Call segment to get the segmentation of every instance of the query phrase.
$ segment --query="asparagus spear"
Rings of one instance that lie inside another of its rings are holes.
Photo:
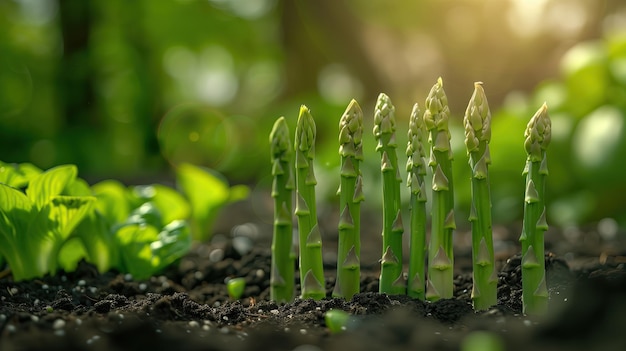
[[[429,133],[429,141],[431,145],[431,150],[429,164],[433,171],[432,194],[432,226],[428,262],[428,278],[426,296],[427,300],[436,300],[442,298],[451,298],[453,294],[453,230],[455,229],[452,166],[453,155],[450,144],[450,135],[448,125],[450,111],[448,106],[447,97],[443,89],[443,83],[440,77],[437,82],[432,88],[426,100],[426,110],[424,114],[424,121]]]
[[[551,139],[551,123],[547,111],[547,106],[545,102],[528,123],[524,136],[525,140],[524,146],[527,153],[526,165],[523,173],[526,177],[526,183],[523,226],[520,241],[522,245],[522,291],[523,311],[527,314],[543,314],[547,311],[548,295],[545,277],[544,234],[547,229],[545,201],[544,196],[545,180],[548,173],[546,151]]]
[[[395,118],[395,108],[387,95],[381,93],[378,97],[375,110],[373,134],[378,141],[376,149],[381,154],[381,169],[383,180],[383,255],[381,261],[381,270],[379,291],[383,293],[398,294],[405,294],[406,286],[402,273],[402,241],[403,227],[400,208],[400,178],[397,160],[395,134],[396,125]]]
[[[274,216],[271,269],[270,294],[270,299],[279,302],[288,302],[294,299],[294,256],[292,252],[293,241],[292,236],[292,192],[295,186],[293,176],[293,156],[289,134],[289,129],[284,117],[280,117],[276,121],[270,134],[272,170],[273,181],[271,194],[274,200]]]
[[[298,218],[298,226],[300,245],[300,260],[301,298],[307,298],[320,299],[325,297],[325,281],[324,277],[321,246],[322,246],[321,234],[318,225],[316,209],[315,187],[317,183],[314,173],[313,164],[316,133],[316,126],[308,108],[302,104],[300,109],[295,136],[295,143],[296,159],[295,163],[296,171],[296,208],[295,212]]]
[[[408,175],[407,180],[407,185],[410,189],[411,193],[410,202],[410,251],[409,270],[408,295],[419,299],[424,300],[425,296],[425,256],[427,251],[426,242],[426,201],[427,201],[424,177],[426,175],[425,152],[423,146],[423,137],[425,130],[424,122],[420,112],[417,102],[413,107],[409,120],[408,140],[406,152],[407,158],[407,163],[406,167]]]
[[[340,221],[338,226],[339,234],[337,272],[337,278],[333,296],[349,299],[360,290],[360,204],[364,199],[362,189],[362,181],[360,164],[363,159],[362,149],[363,117],[362,111],[356,100],[352,100],[340,120],[339,127],[339,153],[341,157],[341,175],[339,192],[341,213]]]
[[[465,138],[465,143],[472,172],[471,185],[472,202],[470,214],[470,219],[472,226],[472,245],[473,279],[472,298],[475,310],[483,310],[497,304],[497,275],[495,269],[491,213],[491,201],[489,183],[488,167],[491,163],[489,148],[491,136],[491,116],[487,100],[481,82],[476,82],[474,92],[470,100],[464,116]]]

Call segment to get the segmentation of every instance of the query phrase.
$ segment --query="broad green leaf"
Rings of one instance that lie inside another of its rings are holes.
[[[63,195],[78,196],[92,196],[93,193],[88,183],[84,179],[80,178],[77,178],[73,181],[68,183],[62,192]]]
[[[158,236],[158,240],[150,244],[150,247],[153,255],[152,262],[153,266],[159,270],[160,270],[171,264],[186,254],[190,250],[192,239],[189,227],[185,221],[181,220],[175,220],[164,227]]]
[[[130,224],[122,227],[117,230],[116,235],[120,243],[120,247],[122,255],[123,266],[123,270],[129,272],[137,279],[141,279],[146,278],[152,275],[153,270],[151,262],[152,258],[152,253],[150,249],[150,243],[158,239],[158,230],[152,226],[134,224]]]
[[[29,239],[35,242],[39,242],[38,264],[45,274],[48,270],[52,273],[56,272],[58,256],[61,248],[72,232],[83,218],[92,210],[95,202],[95,197],[54,196],[49,203],[46,203],[42,208],[34,219],[33,225],[29,230]]]
[[[193,236],[202,241],[206,241],[210,236],[211,232],[211,228],[221,208],[230,202],[236,201],[246,197],[249,190],[244,186],[238,186],[230,188],[227,182],[217,173],[211,170],[202,168],[184,163],[177,167],[177,185],[189,200],[191,207],[191,211],[193,230]]]
[[[7,185],[17,188],[21,188],[26,187],[31,179],[41,173],[43,171],[30,163],[14,164],[9,164],[0,162],[0,183],[4,183]]]
[[[111,230],[109,221],[98,211],[94,210],[87,215],[79,224],[72,235],[81,240],[83,246],[86,252],[86,257],[87,261],[96,265],[99,272],[103,273],[112,268],[122,269],[122,264],[120,258],[119,248]]]
[[[168,223],[174,220],[189,218],[191,210],[189,204],[179,192],[169,187],[163,185],[155,184],[156,185],[140,186],[136,186],[132,188],[132,193],[136,196],[144,201],[149,201],[153,203],[161,213],[163,218],[163,223]]]
[[[112,180],[106,180],[92,186],[93,191],[98,200],[96,207],[109,222],[114,223],[123,223],[129,215],[131,211],[126,187],[118,181]]]
[[[41,208],[53,197],[60,194],[66,186],[76,178],[77,172],[76,166],[72,165],[65,165],[52,168],[32,179],[26,191],[26,194],[36,207]]]
[[[58,260],[60,268],[67,272],[71,272],[75,271],[80,260],[87,257],[87,252],[81,241],[78,237],[74,237],[65,242],[61,249],[59,253]]]
[[[215,175],[209,170],[194,166],[190,164],[181,164],[177,170],[177,177],[178,185],[189,199],[192,207],[192,214],[194,218],[199,218],[206,217],[211,211],[224,205],[229,200],[229,187],[225,180]]]
[[[28,198],[20,191],[4,184],[0,184],[0,253],[6,260],[12,269],[15,279],[19,280],[26,267],[33,254],[27,250],[27,244],[31,239],[26,235],[31,218],[31,211],[32,205]]]

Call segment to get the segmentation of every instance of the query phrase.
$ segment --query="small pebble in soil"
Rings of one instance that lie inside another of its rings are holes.
[[[16,327],[12,324],[8,324],[5,329],[9,333],[15,333],[16,331]]]
[[[61,329],[65,327],[66,323],[63,319],[56,319],[53,323],[52,327],[56,330]]]
[[[39,321],[39,317],[35,315],[33,315],[30,317],[31,321],[35,322],[35,323]]]
[[[203,280],[204,278],[204,274],[200,271],[195,271],[194,274],[194,278],[197,280]]]
[[[87,344],[90,345],[94,343],[100,339],[100,336],[99,335],[95,335],[93,336],[86,341]]]
[[[318,346],[307,344],[302,344],[304,345],[300,345],[294,348],[292,351],[323,351]]]
[[[128,273],[124,275],[124,280],[128,282],[132,281],[133,279],[133,278],[132,274]]]
[[[301,329],[299,330],[300,334],[305,335],[307,334],[307,330],[305,329]]]
[[[219,331],[223,334],[227,334],[229,333],[229,329],[226,327],[221,327]]]
[[[15,287],[13,287],[9,289],[9,294],[12,296],[18,294],[19,290]]]
[[[140,283],[139,286],[138,285],[140,291],[145,291],[147,288],[147,284],[145,283]]]
[[[77,285],[80,286],[84,286],[86,285],[86,281],[82,279],[80,280],[78,280]]]
[[[4,322],[6,319],[6,315],[4,314],[0,314],[0,322]]]
[[[199,327],[199,323],[196,321],[191,321],[188,323],[189,327],[195,328]]]
[[[44,290],[48,290],[49,288],[50,287],[46,284],[44,284],[40,287]]]
[[[214,263],[219,262],[224,258],[224,251],[221,249],[215,249],[211,251],[209,255],[209,260]]]
[[[34,307],[35,306],[39,305],[40,301],[39,299],[35,299],[33,302]]]

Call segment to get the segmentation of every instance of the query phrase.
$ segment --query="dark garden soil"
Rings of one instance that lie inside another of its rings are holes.
[[[474,331],[490,331],[506,350],[626,350],[626,254],[616,242],[605,242],[592,228],[574,238],[551,229],[548,236],[546,262],[551,309],[546,317],[528,317],[521,314],[521,282],[520,259],[516,254],[518,233],[497,227],[499,266],[499,304],[486,311],[474,312],[470,301],[471,281],[470,253],[463,241],[468,233],[458,233],[459,248],[456,259],[455,297],[431,303],[400,296],[378,294],[377,238],[363,243],[362,292],[349,301],[330,297],[319,301],[297,299],[294,303],[278,304],[269,301],[269,284],[271,227],[262,221],[246,222],[247,204],[227,209],[211,244],[196,246],[177,266],[147,280],[137,281],[131,276],[115,272],[100,274],[89,264],[81,263],[77,271],[15,284],[8,275],[0,278],[0,351],[27,350],[299,350],[458,350]],[[353,314],[345,332],[331,334],[325,325],[324,313],[330,309],[341,309]],[[245,277],[247,284],[243,297],[236,302],[228,297],[225,282],[229,277]],[[325,258],[327,267],[327,289],[329,297],[333,288],[335,263],[331,253]],[[325,242],[325,252],[332,252],[332,235]]]

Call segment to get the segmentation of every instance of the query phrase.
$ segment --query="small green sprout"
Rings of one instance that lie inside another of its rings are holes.
[[[427,173],[425,161],[425,152],[423,146],[423,136],[425,132],[425,127],[423,119],[420,113],[418,104],[414,104],[409,121],[408,140],[406,152],[407,158],[406,168],[408,173],[407,184],[411,192],[410,203],[410,248],[409,271],[409,280],[407,286],[407,294],[412,297],[425,300],[425,265],[427,249],[426,242],[426,223],[427,219],[426,206],[426,189],[424,177]]]
[[[429,165],[432,169],[433,174],[432,189],[432,226],[428,259],[428,277],[426,296],[427,300],[437,300],[441,298],[451,298],[453,294],[453,267],[454,263],[453,248],[453,232],[455,228],[452,162],[453,155],[450,143],[450,134],[448,124],[450,112],[446,95],[443,89],[443,83],[440,77],[437,82],[432,88],[426,100],[426,110],[424,114],[424,122],[429,132],[429,140],[431,147]]]
[[[492,332],[484,331],[473,331],[466,335],[461,342],[460,347],[460,351],[502,351],[506,350],[504,342],[500,336]]]
[[[279,117],[274,124],[270,136],[270,143],[273,181],[271,194],[274,200],[274,215],[271,268],[270,289],[270,299],[279,302],[290,302],[294,297],[294,277],[295,273],[294,264],[294,257],[292,253],[293,239],[292,234],[293,228],[292,215],[292,195],[295,184],[293,172],[293,155],[289,129],[284,117]]]
[[[320,299],[326,296],[322,256],[322,241],[317,218],[315,188],[317,181],[314,174],[313,162],[316,133],[316,126],[308,108],[303,105],[300,109],[296,130],[294,143],[296,155],[295,159],[296,177],[296,206],[295,213],[298,218],[300,257],[301,297],[306,298]]]
[[[341,157],[340,185],[338,192],[340,200],[341,215],[338,226],[339,234],[336,284],[332,296],[349,299],[360,290],[360,204],[364,199],[362,188],[362,176],[360,168],[360,164],[363,159],[362,146],[363,124],[363,113],[356,100],[352,100],[340,120],[339,127],[339,153]]]
[[[335,309],[331,309],[324,314],[325,323],[329,330],[333,335],[346,330],[350,317],[349,313],[342,310]]]
[[[546,211],[544,194],[546,177],[548,173],[546,151],[551,139],[551,122],[547,112],[547,106],[545,102],[530,120],[524,133],[525,139],[524,145],[527,155],[526,165],[523,172],[526,179],[523,226],[520,241],[522,245],[522,291],[523,313],[531,315],[540,315],[546,313],[549,295],[547,291],[544,250],[544,234],[548,227],[546,219]]]
[[[376,149],[380,154],[381,160],[381,170],[383,181],[383,229],[382,233],[383,241],[383,250],[381,264],[380,284],[379,289],[380,293],[401,294],[406,293],[406,284],[402,272],[403,254],[402,243],[403,227],[401,211],[400,184],[401,180],[398,166],[396,150],[397,146],[395,136],[396,125],[395,118],[395,108],[388,96],[382,93],[378,97],[375,110],[373,133],[378,142]]]
[[[472,234],[473,286],[471,294],[475,310],[483,310],[497,304],[497,283],[498,279],[495,267],[491,212],[491,198],[490,193],[488,167],[491,163],[489,145],[491,138],[491,115],[485,94],[481,82],[477,82],[464,116],[465,138],[465,143],[472,173],[471,184],[472,203],[470,215]]]
[[[239,300],[243,294],[244,291],[246,286],[246,282],[245,278],[241,277],[237,277],[239,278],[233,278],[228,280],[226,284],[227,285],[227,289],[229,296],[232,300]]]

